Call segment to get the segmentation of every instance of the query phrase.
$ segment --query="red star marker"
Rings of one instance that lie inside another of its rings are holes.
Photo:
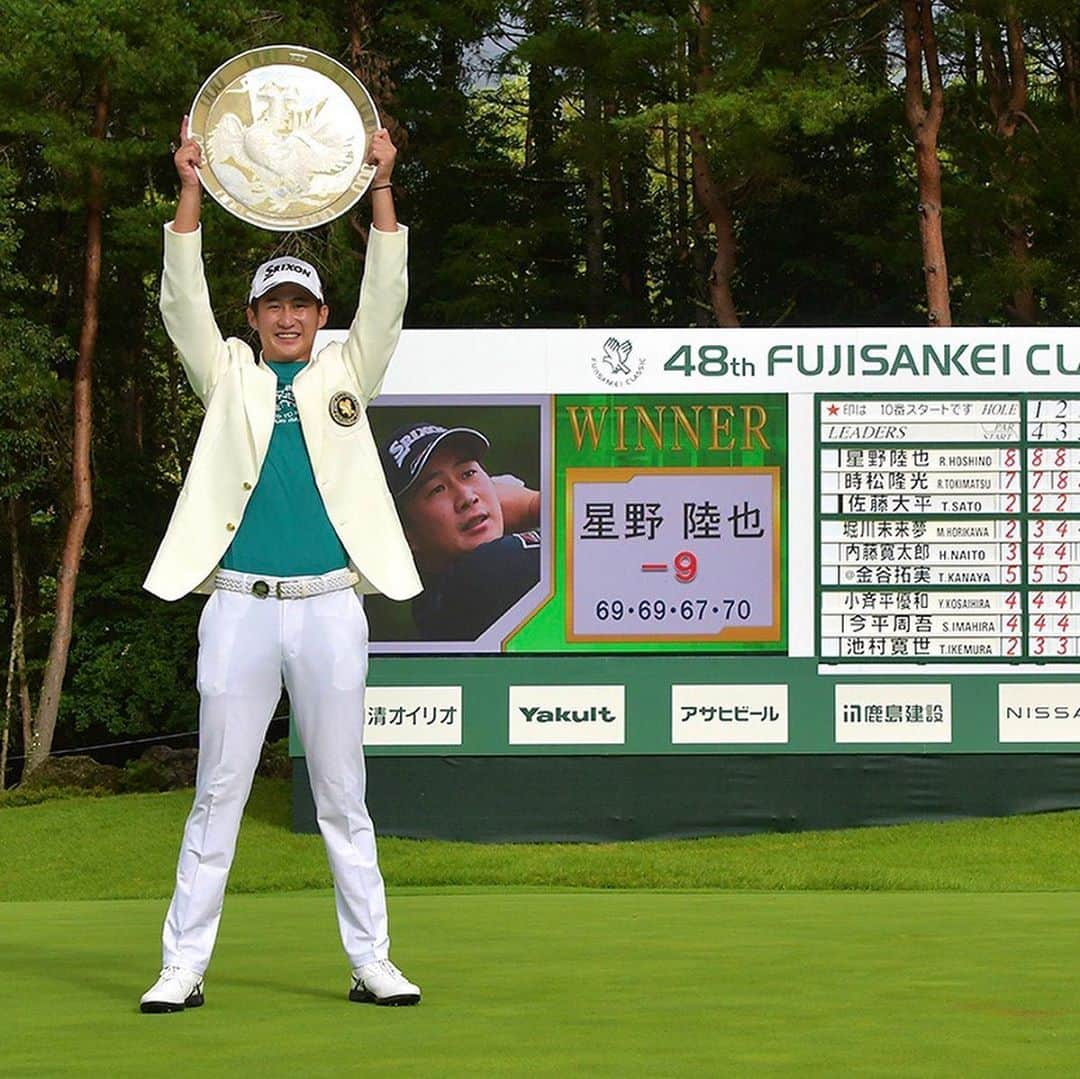
[[[828,413],[831,417],[837,415],[839,410],[837,404],[831,404],[828,408]]]

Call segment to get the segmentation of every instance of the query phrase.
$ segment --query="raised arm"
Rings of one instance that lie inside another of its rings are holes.
[[[172,226],[175,233],[190,233],[198,230],[200,224],[202,187],[197,172],[202,163],[201,147],[189,134],[189,118],[185,115],[181,121],[180,134],[180,144],[174,155],[174,162],[180,181],[180,194],[176,212]]]
[[[371,189],[373,227],[370,232],[358,307],[344,346],[344,358],[351,368],[365,403],[377,395],[400,334],[407,294],[407,230],[397,222],[391,179],[397,152],[386,130],[381,128],[373,137],[368,159],[377,166]]]
[[[384,232],[397,232],[398,224],[392,190],[391,178],[396,159],[397,151],[391,140],[387,130],[383,128],[375,132],[367,160],[376,165],[376,173],[370,188],[374,228]]]
[[[160,308],[167,332],[177,349],[191,385],[201,400],[206,404],[229,354],[213,314],[203,268],[201,253],[201,186],[197,171],[202,162],[201,149],[188,133],[188,119],[185,115],[180,128],[180,145],[173,158],[180,181],[180,195],[174,220],[165,226],[165,249]]]

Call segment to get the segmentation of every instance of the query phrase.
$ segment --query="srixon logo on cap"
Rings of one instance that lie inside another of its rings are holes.
[[[438,425],[429,424],[413,428],[393,441],[387,449],[399,468],[413,445],[422,438],[428,435],[440,433],[447,429]]]
[[[286,270],[304,275],[306,277],[312,277],[312,271],[307,267],[301,264],[292,262],[281,262],[267,267],[264,272],[264,278],[269,278],[278,273]]]

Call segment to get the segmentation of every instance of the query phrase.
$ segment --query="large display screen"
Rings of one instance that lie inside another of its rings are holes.
[[[425,588],[412,603],[366,599],[373,643],[366,740],[373,751],[399,754],[1022,753],[1080,746],[1080,329],[708,331],[407,331],[369,418]]]

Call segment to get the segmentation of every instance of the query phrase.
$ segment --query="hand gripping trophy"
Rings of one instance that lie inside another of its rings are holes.
[[[353,972],[349,1000],[401,1005],[419,1003],[421,991],[390,962],[386,901],[365,794],[363,731],[368,632],[361,593],[379,592],[402,601],[420,592],[420,582],[387,487],[364,410],[380,386],[399,337],[407,291],[407,229],[397,223],[391,178],[397,152],[364,89],[344,67],[310,50],[284,46],[255,50],[231,60],[207,80],[182,124],[174,160],[181,188],[174,221],[165,225],[161,309],[166,328],[206,414],[185,481],[144,587],[167,601],[195,592],[209,594],[198,625],[199,757],[194,803],[184,829],[174,891],[163,929],[163,970],[141,1001],[142,1012],[172,1012],[204,1004],[204,976],[213,950],[237,834],[269,722],[285,685],[305,753],[319,823],[331,865],[341,940]],[[270,258],[252,274],[246,317],[259,339],[259,354],[238,338],[223,339],[213,316],[201,259],[201,202],[203,186],[226,208],[256,225],[279,230],[313,227],[347,211],[370,187],[373,219],[357,309],[346,340],[313,353],[314,336],[330,316],[316,268],[296,256]]]

